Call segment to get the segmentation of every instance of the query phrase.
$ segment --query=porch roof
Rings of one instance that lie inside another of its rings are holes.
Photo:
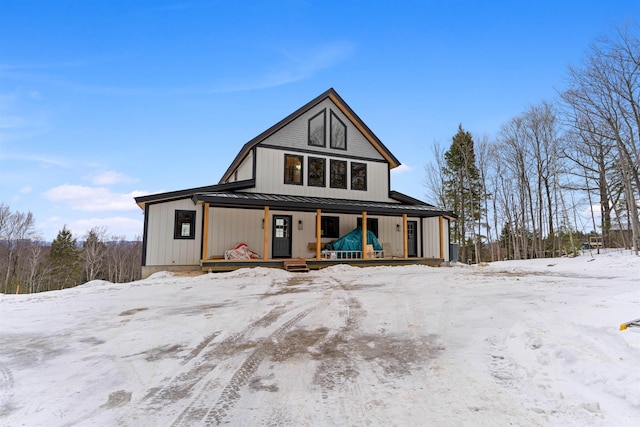
[[[194,194],[192,198],[194,203],[208,203],[213,207],[254,208],[259,209],[265,206],[292,211],[314,211],[318,209],[331,213],[360,213],[364,211],[370,214],[389,216],[406,214],[411,216],[424,217],[444,216],[452,218],[457,218],[453,213],[425,203],[419,203],[415,204],[369,201],[326,198],[302,196],[241,192],[208,192]]]

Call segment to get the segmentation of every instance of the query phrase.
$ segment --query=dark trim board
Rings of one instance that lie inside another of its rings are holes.
[[[183,199],[187,198],[191,198],[194,194],[203,192],[234,191],[255,187],[255,179],[249,179],[230,183],[199,187],[188,189],[168,192],[136,197],[134,199],[141,208],[148,204],[159,203]]]
[[[365,161],[377,163],[387,163],[385,159],[375,159],[359,156],[349,155],[343,154],[340,152],[335,152],[321,151],[309,149],[301,148],[295,148],[296,152],[317,156],[322,156],[328,158],[338,159],[342,160],[343,159]],[[281,151],[290,151],[293,149],[290,147],[286,147],[274,145],[262,144],[256,147],[276,150]]]
[[[445,261],[439,258],[377,258],[373,259],[328,260],[306,259],[295,259],[298,260],[304,260],[310,270],[318,270],[335,265],[351,265],[357,267],[390,266],[415,265],[421,265],[435,267],[441,266]],[[292,261],[289,259],[267,260],[209,260],[201,262],[202,271],[206,273],[209,272],[224,272],[233,271],[244,268],[248,268],[263,267],[285,269],[284,265],[286,261]]]

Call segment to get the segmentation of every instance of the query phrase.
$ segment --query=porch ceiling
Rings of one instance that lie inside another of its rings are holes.
[[[416,217],[429,217],[440,216],[455,217],[454,213],[426,204],[411,204],[338,199],[301,196],[240,192],[210,192],[208,193],[195,193],[192,199],[195,203],[208,203],[212,206],[217,207],[252,208],[261,209],[265,206],[292,211],[304,211],[311,212],[319,209],[324,212],[335,213],[360,213],[365,211],[369,214],[392,216],[405,214]]]

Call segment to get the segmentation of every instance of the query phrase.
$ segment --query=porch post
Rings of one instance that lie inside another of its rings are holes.
[[[362,227],[361,225],[362,233],[362,260],[367,259],[366,247],[367,245],[367,212],[363,210],[362,215]]]
[[[202,246],[202,260],[205,261],[208,259],[208,237],[209,215],[209,211],[210,203],[204,203],[203,225]]]
[[[317,209],[316,214],[316,259],[319,260],[321,259],[321,209]]]
[[[263,218],[264,231],[263,236],[264,234],[263,249],[263,258],[264,260],[268,260],[268,250],[269,244],[268,246],[269,238],[269,206],[265,206],[264,209],[264,220]]]
[[[408,259],[408,243],[407,226],[408,228],[407,221],[407,214],[403,214],[403,255],[404,259]]]
[[[439,216],[439,231],[440,251],[440,258],[444,260],[445,259],[444,254],[444,246],[443,229],[442,231],[443,223],[443,217]]]

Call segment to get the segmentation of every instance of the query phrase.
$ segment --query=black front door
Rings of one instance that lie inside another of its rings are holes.
[[[407,231],[408,253],[408,257],[417,257],[417,221],[407,221]]]
[[[273,215],[273,229],[272,252],[272,258],[291,258],[291,216]]]

